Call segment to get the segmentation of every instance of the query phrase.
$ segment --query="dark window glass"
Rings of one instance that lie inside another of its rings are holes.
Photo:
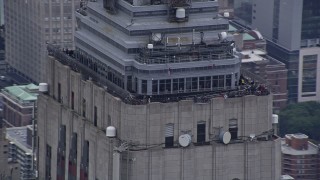
[[[184,78],[180,78],[179,81],[179,92],[184,92],[185,86],[184,88],[185,83],[185,79]]]
[[[153,94],[157,94],[158,92],[158,80],[152,80],[152,92]]]
[[[205,123],[198,123],[197,126],[197,142],[200,143],[204,143],[205,141],[206,128]]]
[[[132,87],[132,76],[127,76],[127,90],[131,92],[133,90]]]
[[[204,86],[205,90],[210,90],[211,88],[211,76],[207,76],[206,78],[205,76],[205,88]]]
[[[74,110],[74,92],[72,90],[71,95],[71,109]]]
[[[177,79],[173,79],[173,92],[177,92],[179,89],[179,80]]]
[[[229,75],[226,75],[226,86],[227,88],[231,88],[231,77],[233,76]]]
[[[51,150],[51,146],[47,144],[46,147],[46,160],[45,164],[46,162],[46,166],[45,175],[47,180],[51,180],[51,156],[52,158]]]
[[[219,85],[218,87],[218,76],[213,76],[212,79],[212,88],[214,89],[218,89]]]
[[[160,80],[160,82],[159,89],[160,93],[164,93],[165,91],[165,80]]]
[[[85,117],[86,117],[86,101],[83,97],[82,104],[82,116]]]
[[[317,73],[317,55],[307,55],[303,57],[303,63],[302,82],[302,92],[314,92],[316,91]]]
[[[189,92],[191,91],[191,78],[186,78],[186,91]]]
[[[97,126],[97,118],[98,120],[97,113],[97,108],[98,107],[94,106],[94,126],[98,127]]]
[[[238,124],[237,119],[230,119],[229,122],[229,131],[231,135],[231,139],[237,139],[238,135]]]
[[[192,91],[198,91],[198,79],[199,78],[196,77],[192,78]]]
[[[224,75],[217,76],[219,77],[219,86],[218,84],[219,88],[219,89],[223,89],[224,87]]]
[[[167,79],[166,82],[166,93],[171,93],[171,79]]]
[[[142,80],[142,93],[147,93],[147,80]]]
[[[173,147],[174,145],[174,124],[172,123],[168,123],[170,124],[166,124],[165,127],[165,147]]]
[[[203,91],[205,88],[205,77],[199,77],[199,91]]]
[[[62,102],[61,95],[61,85],[62,84],[58,83],[58,102],[62,103],[60,102]]]

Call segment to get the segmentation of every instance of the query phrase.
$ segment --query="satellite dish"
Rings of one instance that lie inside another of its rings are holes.
[[[219,39],[221,40],[225,40],[227,37],[227,32],[220,32],[218,35]]]
[[[227,144],[229,143],[231,139],[231,135],[230,132],[227,131],[227,132],[222,131],[219,136],[219,139],[222,143]]]
[[[179,137],[179,143],[182,147],[186,147],[190,145],[191,141],[191,136],[188,134],[184,134],[180,136]]]

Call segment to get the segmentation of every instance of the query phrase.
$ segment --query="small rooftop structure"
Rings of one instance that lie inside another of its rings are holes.
[[[309,155],[318,154],[319,148],[318,150],[318,146],[308,141],[308,136],[304,134],[300,133],[295,133],[297,134],[288,134],[284,136],[286,137],[282,140],[281,145],[281,149],[283,154],[292,155],[296,156],[299,155]]]
[[[2,90],[2,94],[8,98],[20,104],[23,104],[32,102],[37,100],[37,98],[39,86],[36,85],[31,83],[32,84],[24,85],[17,85],[6,87],[3,89]]]
[[[241,52],[242,56],[242,63],[253,62],[262,61],[267,59],[264,57],[267,53],[264,51],[259,49],[255,49],[253,50],[245,50]]]

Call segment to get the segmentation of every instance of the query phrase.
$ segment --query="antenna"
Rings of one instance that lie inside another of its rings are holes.
[[[179,143],[182,147],[186,147],[190,145],[191,143],[191,136],[188,134],[184,134],[180,136],[179,137]]]

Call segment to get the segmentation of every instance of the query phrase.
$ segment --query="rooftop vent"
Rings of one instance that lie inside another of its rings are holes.
[[[176,13],[176,18],[180,19],[184,19],[186,17],[185,13],[186,13],[184,8],[177,8]]]

